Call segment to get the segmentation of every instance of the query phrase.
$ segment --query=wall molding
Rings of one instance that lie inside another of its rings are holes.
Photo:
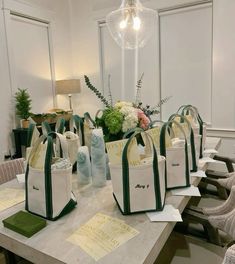
[[[226,138],[230,138],[234,139],[235,137],[235,130],[233,129],[229,129],[213,128],[207,128],[207,135],[210,136],[217,137]]]
[[[13,43],[11,29],[11,19],[15,17],[16,19],[21,20],[26,20],[34,24],[43,24],[47,28],[48,40],[48,44],[50,63],[50,67],[52,82],[52,93],[53,105],[56,106],[57,104],[56,100],[54,82],[55,84],[55,69],[54,65],[53,42],[53,38],[52,33],[54,26],[54,17],[55,13],[47,10],[34,7],[25,2],[19,2],[11,0],[2,0],[3,8],[5,25],[6,39],[7,43],[8,63],[9,70],[10,76],[10,83],[12,96],[16,92],[17,88],[16,81],[16,76],[15,61],[12,47]]]

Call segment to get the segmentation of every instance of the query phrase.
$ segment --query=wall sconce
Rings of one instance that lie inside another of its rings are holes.
[[[72,79],[68,80],[60,80],[56,81],[56,94],[67,94],[69,98],[69,106],[71,111],[73,111],[72,108],[72,99],[71,101],[72,94],[80,93],[81,92],[81,88],[80,81],[79,79]]]

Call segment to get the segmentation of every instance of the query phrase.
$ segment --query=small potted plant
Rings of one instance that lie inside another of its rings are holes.
[[[26,89],[22,89],[18,88],[18,90],[15,94],[16,108],[16,115],[20,117],[22,120],[21,119],[21,124],[22,128],[26,128],[29,126],[29,122],[28,118],[30,117],[31,104],[32,100],[31,101],[30,96]]]

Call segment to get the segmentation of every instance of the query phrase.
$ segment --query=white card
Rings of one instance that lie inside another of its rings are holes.
[[[179,189],[171,190],[172,195],[183,196],[198,196],[200,197],[201,195],[199,191],[198,187],[196,187],[192,185],[189,187],[181,188]]]
[[[159,212],[152,212],[146,213],[152,223],[154,221],[163,222],[182,222],[182,218],[180,213],[178,209],[176,209],[171,205],[169,204],[164,206],[164,210]]]
[[[16,174],[17,179],[19,183],[25,183],[25,174]]]
[[[200,170],[196,171],[198,172],[192,172],[191,171],[190,176],[199,177],[207,177],[204,171]]]
[[[202,152],[205,154],[216,154],[219,152],[217,150],[213,149],[206,149]]]
[[[208,157],[204,157],[201,159],[199,159],[199,163],[198,166],[199,168],[203,168],[206,163],[213,163],[217,162],[217,161]]]

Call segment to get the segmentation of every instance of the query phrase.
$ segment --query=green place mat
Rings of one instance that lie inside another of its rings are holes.
[[[2,221],[5,227],[10,229],[27,237],[30,237],[39,231],[46,226],[46,220],[34,215],[24,211],[19,211],[13,215],[3,220]]]

